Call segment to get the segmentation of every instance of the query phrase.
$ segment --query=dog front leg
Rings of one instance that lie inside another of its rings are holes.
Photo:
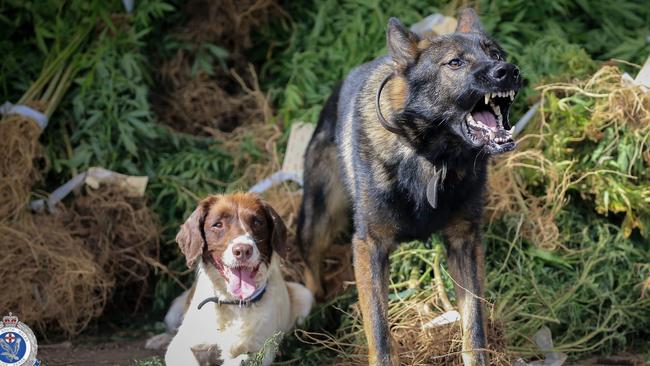
[[[177,334],[167,348],[165,356],[165,364],[168,366],[201,366],[200,362],[197,359],[192,349],[192,345],[188,344],[187,340]]]
[[[477,222],[462,219],[453,221],[444,232],[445,239],[448,247],[448,264],[451,275],[454,281],[457,298],[457,304],[461,315],[462,329],[462,358],[465,366],[489,366],[489,357],[485,350],[487,345],[484,309],[482,303],[485,274],[484,269],[484,257],[479,226]]]
[[[398,353],[389,331],[388,316],[389,255],[388,244],[371,238],[373,236],[369,234],[363,239],[356,236],[353,240],[354,256],[354,269],[365,333],[367,339],[369,354],[369,365],[394,366],[399,365]]]

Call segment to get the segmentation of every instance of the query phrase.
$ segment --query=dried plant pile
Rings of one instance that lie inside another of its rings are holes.
[[[273,0],[250,0],[242,1],[226,0],[212,1],[194,0],[187,3],[183,9],[188,21],[172,35],[167,37],[175,53],[161,64],[158,77],[163,91],[154,97],[154,106],[162,122],[171,126],[176,130],[197,135],[210,135],[221,131],[230,132],[241,126],[254,128],[270,120],[271,110],[265,94],[260,90],[255,70],[246,60],[243,51],[253,46],[251,40],[252,33],[268,22],[271,17],[282,13],[281,7]]]
[[[158,263],[160,230],[157,215],[147,206],[145,197],[129,197],[128,193],[117,187],[105,186],[95,190],[87,188],[85,194],[75,199],[71,204],[65,221],[73,236],[82,239],[84,246],[94,255],[94,260],[100,267],[105,275],[112,281],[114,289],[111,293],[111,307],[134,313],[141,309],[144,300],[150,297],[148,281],[154,269],[162,266]]]
[[[558,223],[562,212],[570,204],[583,204],[600,214],[620,223],[624,236],[629,237],[635,229],[645,238],[650,237],[650,96],[634,85],[626,85],[622,83],[620,70],[612,65],[601,69],[591,79],[581,83],[550,84],[540,87],[544,104],[536,130],[524,137],[520,151],[500,159],[493,167],[490,183],[491,192],[490,209],[494,218],[513,213],[524,213],[527,219],[522,224],[522,236],[541,247],[553,249],[561,245]]]
[[[37,166],[39,161],[44,161],[43,149],[38,140],[41,134],[41,127],[33,120],[20,116],[14,115],[1,119],[0,124],[0,147],[0,203],[0,221],[16,219],[27,206],[31,193],[31,187],[40,178],[40,170]]]
[[[94,259],[94,255],[85,244],[82,238],[76,237],[60,218],[47,215],[24,215],[20,219],[7,223],[0,224],[0,241],[4,255],[0,261],[2,278],[12,278],[7,283],[12,291],[5,291],[0,299],[0,308],[10,310],[19,315],[21,320],[43,333],[47,330],[58,329],[69,335],[76,334],[85,328],[92,319],[100,315],[108,299],[108,294],[114,283]]]
[[[147,281],[152,267],[157,265],[159,231],[155,214],[146,206],[143,198],[129,198],[125,192],[115,188],[103,187],[96,191],[88,190],[68,207],[60,204],[55,214],[30,214],[25,212],[16,220],[0,224],[0,241],[6,254],[0,262],[2,278],[13,277],[12,290],[0,299],[0,309],[11,309],[27,322],[36,325],[41,332],[57,330],[73,336],[86,328],[91,320],[101,315],[107,305],[130,312],[136,311],[141,302],[147,295]]]

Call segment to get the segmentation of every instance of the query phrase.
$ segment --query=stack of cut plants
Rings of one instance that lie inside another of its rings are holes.
[[[487,31],[500,42],[527,79],[510,118],[515,121],[538,101],[541,107],[518,138],[518,149],[492,161],[485,224],[489,342],[494,365],[510,365],[520,357],[528,361],[547,357],[534,340],[541,329],[550,328],[555,351],[567,354],[570,360],[629,352],[647,354],[650,316],[650,95],[621,76],[626,72],[634,76],[650,53],[650,8],[637,1],[520,2],[505,0],[466,2],[407,0],[397,2],[314,0],[307,3],[269,0],[150,0],[136,1],[131,13],[119,2],[75,0],[30,2],[11,0],[0,2],[0,100],[25,105],[49,117],[45,127],[19,114],[4,115],[0,127],[0,250],[22,260],[14,264],[48,271],[28,270],[29,290],[0,305],[0,310],[16,306],[41,334],[69,336],[99,329],[108,323],[118,328],[145,317],[141,328],[156,331],[170,302],[193,281],[174,240],[178,228],[201,197],[213,193],[247,189],[280,168],[292,122],[314,122],[333,87],[354,67],[385,53],[385,26],[392,15],[410,25],[435,12],[453,16],[460,6],[475,6]],[[391,256],[390,319],[406,365],[461,365],[458,321],[438,326],[430,321],[454,308],[453,283],[446,271],[444,245],[436,235],[426,242],[405,243]],[[327,260],[328,276],[343,289],[315,308],[304,328],[268,341],[267,346],[278,350],[279,364],[362,364],[367,351],[349,265],[349,246],[341,246],[335,260]],[[81,187],[51,209],[35,214],[29,205],[92,167],[102,167],[126,175],[147,176],[149,181],[143,197],[133,197],[113,187]],[[297,186],[281,185],[265,193],[293,230],[300,197]],[[287,275],[299,280],[301,262],[295,250],[285,266]],[[20,269],[1,264],[3,278]],[[69,284],[65,291],[53,291],[62,283]]]

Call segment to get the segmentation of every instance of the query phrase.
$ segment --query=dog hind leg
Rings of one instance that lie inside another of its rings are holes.
[[[348,233],[350,225],[350,209],[347,200],[347,195],[340,181],[334,145],[321,150],[320,159],[312,165],[312,170],[305,180],[301,210],[298,220],[297,241],[306,263],[305,279],[306,285],[314,294],[317,299],[323,299],[325,295],[322,276],[325,255],[329,248]]]
[[[486,349],[487,344],[486,335],[486,318],[484,314],[483,299],[485,274],[483,261],[484,257],[480,231],[478,223],[460,219],[454,221],[444,230],[444,235],[448,249],[448,264],[451,275],[454,281],[462,325],[462,358],[465,366],[489,366],[489,359]]]
[[[349,197],[342,182],[335,142],[335,131],[337,120],[337,105],[340,88],[335,88],[325,105],[319,119],[318,125],[308,146],[305,156],[303,195],[297,226],[297,245],[300,249],[306,263],[305,280],[307,287],[313,292],[317,299],[322,300],[325,294],[323,289],[322,276],[325,255],[328,249],[338,240],[349,240],[349,234],[351,223],[351,209]]]

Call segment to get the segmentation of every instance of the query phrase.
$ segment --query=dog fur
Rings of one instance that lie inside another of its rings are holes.
[[[505,61],[505,53],[496,42],[485,34],[474,10],[466,9],[460,13],[458,28],[451,35],[422,39],[408,30],[394,17],[388,22],[387,39],[389,55],[359,66],[334,91],[324,106],[316,129],[306,152],[304,196],[298,221],[297,243],[307,263],[306,284],[318,297],[322,297],[322,258],[330,246],[340,239],[352,239],[355,275],[371,365],[399,365],[398,346],[391,339],[387,317],[389,273],[389,254],[401,241],[428,240],[433,233],[442,232],[447,248],[449,270],[456,284],[457,305],[461,314],[463,335],[463,361],[466,366],[490,364],[486,349],[485,318],[482,300],[485,275],[480,227],[483,210],[488,157],[515,148],[507,116],[510,104],[521,84],[519,69]],[[488,108],[493,117],[490,122],[469,123]],[[426,191],[433,181],[437,198],[432,203]],[[499,95],[487,101],[492,92]],[[495,104],[502,113],[497,114]]]
[[[182,226],[176,239],[190,267],[197,266],[196,279],[188,297],[188,305],[181,325],[166,352],[165,363],[170,366],[217,365],[221,359],[226,366],[239,365],[248,358],[248,354],[260,351],[266,339],[281,331],[286,332],[308,315],[313,302],[313,296],[310,291],[300,284],[284,281],[280,268],[280,254],[284,253],[286,238],[286,229],[281,219],[271,207],[253,194],[233,194],[227,195],[211,196],[201,201],[195,211]],[[223,301],[242,301],[230,292],[224,271],[226,266],[242,264],[232,258],[237,243],[250,243],[252,253],[248,260],[258,267],[254,279],[257,290],[266,284],[265,291],[259,301],[246,306],[220,304],[209,302],[199,309],[199,304],[206,299],[216,296]],[[275,354],[265,354],[263,364],[268,365],[272,362]]]

